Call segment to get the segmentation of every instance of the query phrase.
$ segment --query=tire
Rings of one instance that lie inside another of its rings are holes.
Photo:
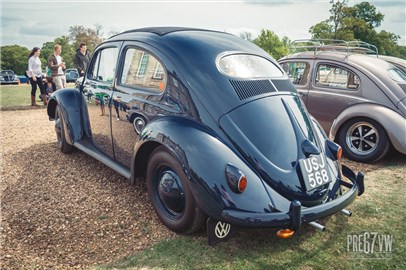
[[[134,129],[137,134],[140,134],[142,130],[145,126],[146,125],[146,121],[144,117],[139,115],[136,115],[132,121]]]
[[[378,122],[368,118],[355,118],[346,122],[342,127],[338,137],[339,143],[342,147],[344,155],[349,159],[360,162],[372,162],[377,161],[385,156],[388,152],[391,145],[385,130]]]
[[[62,153],[67,154],[71,153],[74,149],[74,147],[68,143],[65,136],[65,132],[64,123],[65,121],[63,117],[61,109],[59,105],[57,105],[55,113],[55,129],[57,137],[57,143],[58,147]]]
[[[178,162],[165,148],[161,146],[155,149],[151,155],[147,167],[147,174],[146,178],[148,191],[150,199],[156,213],[164,225],[174,232],[184,234],[191,234],[199,230],[207,219],[206,215],[197,205],[190,190],[186,176]]]

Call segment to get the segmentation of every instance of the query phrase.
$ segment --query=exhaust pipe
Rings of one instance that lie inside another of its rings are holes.
[[[325,231],[325,226],[322,225],[314,221],[310,222],[308,224],[320,231],[323,232]]]
[[[346,209],[342,209],[341,212],[342,213],[345,215],[350,217],[351,215],[352,217],[352,212]]]

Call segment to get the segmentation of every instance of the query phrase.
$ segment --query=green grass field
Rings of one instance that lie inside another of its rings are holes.
[[[27,84],[23,84],[25,85],[1,85],[0,92],[0,104],[3,109],[6,109],[14,107],[31,107],[31,86]],[[37,95],[41,92],[37,89]],[[37,98],[39,101],[38,96]]]
[[[1,85],[0,90],[0,106],[2,110],[19,109],[32,109],[31,102],[31,86],[27,84],[22,85]],[[38,105],[42,104],[38,96],[40,95],[40,91],[41,90],[37,89],[36,94],[36,101]],[[66,85],[69,87],[74,87],[74,83],[70,83]]]

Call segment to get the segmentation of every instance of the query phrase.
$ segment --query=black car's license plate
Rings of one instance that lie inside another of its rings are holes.
[[[329,172],[325,157],[322,155],[316,155],[308,158],[299,160],[299,165],[303,176],[304,182],[306,186],[306,190],[311,190],[323,185],[332,181],[331,176]]]

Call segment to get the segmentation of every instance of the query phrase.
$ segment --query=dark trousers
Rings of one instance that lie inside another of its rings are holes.
[[[43,85],[42,78],[40,77],[36,77],[36,81],[35,82],[31,76],[30,81],[32,89],[31,92],[31,96],[34,96],[35,98],[37,88],[37,84],[40,90],[41,95],[45,94],[45,93]]]

